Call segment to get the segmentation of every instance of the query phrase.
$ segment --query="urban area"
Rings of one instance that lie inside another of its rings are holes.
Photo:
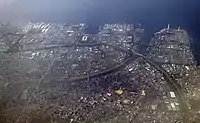
[[[200,69],[194,57],[191,46],[191,39],[187,31],[179,27],[175,28],[168,27],[154,33],[152,38],[149,44],[144,44],[143,38],[145,34],[145,29],[139,24],[105,24],[100,26],[98,34],[88,34],[86,30],[89,27],[85,24],[30,23],[20,28],[13,28],[8,25],[1,24],[0,29],[0,123],[200,123]],[[146,47],[145,53],[141,52],[142,45]]]

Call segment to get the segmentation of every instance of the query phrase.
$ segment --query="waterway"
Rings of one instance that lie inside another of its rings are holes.
[[[96,33],[98,30],[98,26],[107,23],[140,23],[144,26],[145,30],[145,38],[142,40],[146,43],[148,43],[153,35],[153,33],[167,26],[168,23],[170,23],[172,28],[178,28],[179,26],[187,30],[193,39],[193,51],[195,56],[199,64],[200,62],[200,26],[200,11],[198,11],[200,7],[200,0],[136,0],[79,0],[8,0],[12,2],[10,2],[0,9],[0,17],[1,19],[19,23],[24,22],[32,21],[33,22],[41,22],[70,23],[87,23],[90,27],[88,31],[90,33]]]

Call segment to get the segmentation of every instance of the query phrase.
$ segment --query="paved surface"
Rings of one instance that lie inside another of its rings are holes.
[[[139,37],[136,36],[142,34],[136,34],[134,26],[125,24],[123,25],[117,24],[105,25],[98,35],[85,34],[84,30],[85,25],[81,24],[73,25],[59,25],[39,23],[37,24],[29,25],[16,35],[4,35],[3,39],[13,41],[4,46],[3,41],[2,39],[1,60],[1,86],[2,96],[5,102],[3,113],[7,118],[7,121],[16,123],[23,122],[56,122],[60,123],[65,122],[121,122],[119,123],[134,122],[141,123],[160,122],[164,123],[183,122],[184,114],[190,112],[188,102],[183,87],[175,77],[165,68],[161,65],[157,65],[156,61],[137,52]],[[29,33],[25,35],[22,33]],[[137,37],[133,38],[134,35]]]

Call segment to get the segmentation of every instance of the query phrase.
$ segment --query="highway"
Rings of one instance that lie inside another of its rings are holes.
[[[139,57],[143,58],[143,59],[157,70],[160,72],[167,81],[168,84],[175,93],[176,94],[182,111],[185,112],[188,110],[188,107],[186,103],[185,98],[180,85],[177,82],[173,76],[172,76],[161,67],[151,60],[145,56],[133,50],[128,50],[124,48],[116,46],[111,44],[100,42],[99,42],[95,44],[68,44],[55,46],[51,47],[47,47],[34,49],[29,49],[17,51],[20,52],[29,51],[42,50],[53,49],[63,47],[72,47],[77,46],[86,47],[90,47],[98,45],[106,45],[118,51],[123,52],[129,55],[129,56],[126,57],[123,62],[118,65],[106,70],[95,73],[90,73],[89,75],[85,75],[76,77],[66,78],[65,77],[61,78],[55,78],[54,82],[65,82],[74,81],[87,80],[89,76],[89,78],[93,78],[107,75],[118,71],[124,68],[128,65],[134,61]]]
[[[188,111],[188,106],[187,106],[185,98],[181,88],[181,85],[179,84],[178,83],[173,76],[171,76],[168,72],[158,65],[146,57],[141,54],[136,53],[138,54],[136,55],[138,55],[144,59],[146,61],[157,70],[161,73],[162,73],[163,77],[164,77],[168,84],[175,93],[176,94],[179,101],[180,106],[182,111],[184,112]]]

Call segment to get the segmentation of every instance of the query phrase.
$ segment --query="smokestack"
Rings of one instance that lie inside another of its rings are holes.
[[[171,28],[170,27],[170,24],[168,24],[168,28],[167,29]]]
[[[178,31],[180,31],[180,27],[178,27]]]

